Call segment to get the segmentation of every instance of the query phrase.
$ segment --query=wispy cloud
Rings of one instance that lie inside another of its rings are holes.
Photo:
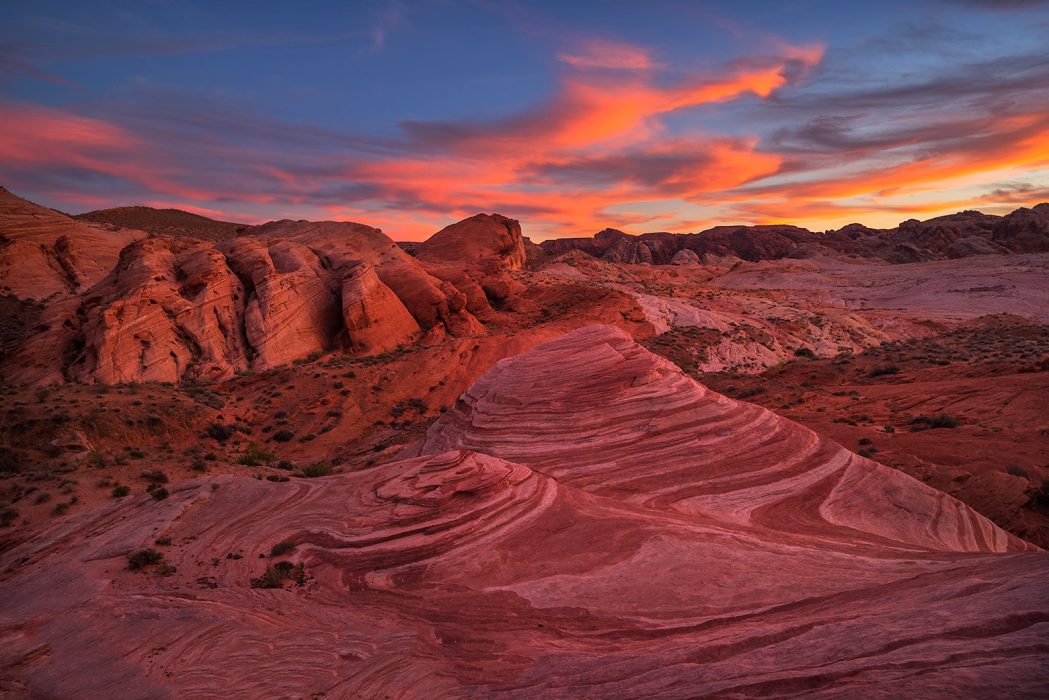
[[[578,68],[593,68],[613,70],[649,70],[662,66],[653,60],[649,50],[627,43],[595,39],[586,41],[574,52],[562,52],[557,55],[558,60]]]

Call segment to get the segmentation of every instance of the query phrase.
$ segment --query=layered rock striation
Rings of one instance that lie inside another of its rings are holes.
[[[23,697],[197,695],[379,697],[742,697],[804,694],[811,697],[979,697],[1040,694],[1049,660],[1049,609],[1044,596],[1049,557],[949,498],[758,407],[728,399],[705,388],[607,326],[585,328],[497,364],[399,461],[324,478],[279,483],[225,476],[182,483],[163,501],[134,497],[67,520],[0,554],[4,619],[0,657],[6,691]],[[147,546],[162,551],[165,563],[128,571],[128,555]]]

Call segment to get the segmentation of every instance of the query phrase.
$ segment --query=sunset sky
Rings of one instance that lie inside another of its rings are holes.
[[[422,239],[450,222],[484,210],[515,217],[533,239],[590,234],[609,226],[629,231],[695,231],[725,223],[793,223],[821,231],[855,221],[883,227],[971,207],[996,214],[1049,199],[1049,4],[1023,1],[836,2],[513,2],[452,0],[313,3],[7,1],[0,30],[0,183],[19,195],[68,212],[131,204],[178,207],[222,219],[253,223],[276,218],[354,220],[380,227],[397,240]]]

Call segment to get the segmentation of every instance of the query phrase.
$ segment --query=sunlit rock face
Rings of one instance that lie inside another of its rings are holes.
[[[97,228],[2,192],[0,196],[0,283],[18,298],[48,300],[43,321],[17,354],[5,359],[4,378],[20,383],[70,381],[107,383],[225,378],[245,369],[266,369],[337,348],[364,354],[381,353],[422,338],[483,335],[488,331],[476,315],[490,316],[492,301],[509,306],[519,287],[505,272],[523,263],[523,244],[517,222],[496,216],[467,220],[459,234],[469,236],[495,226],[502,234],[496,241],[479,237],[493,257],[480,256],[471,275],[432,274],[379,230],[350,222],[275,221],[258,227],[241,227],[237,236],[216,241]],[[464,240],[453,235],[452,246]]]
[[[1044,691],[1049,615],[1045,595],[1049,558],[954,500],[758,407],[715,394],[608,326],[589,326],[494,365],[399,461],[322,478],[279,483],[226,476],[184,482],[161,502],[144,495],[78,515],[0,554],[5,623],[0,653],[6,691],[26,697],[235,696],[429,697],[662,697],[799,695],[823,697],[972,697],[1034,695]],[[127,571],[128,553],[152,545],[175,570]],[[271,589],[250,585],[277,561],[289,561]]]
[[[419,259],[430,262],[453,262],[469,264],[493,261],[507,269],[517,269],[523,266],[526,259],[525,246],[519,222],[497,214],[479,214],[444,228],[419,245],[416,250]]]
[[[493,308],[520,311],[534,311],[533,305],[523,299],[524,285],[511,278],[508,272],[522,267],[526,261],[526,249],[519,222],[496,214],[479,214],[446,227],[418,246],[415,251],[416,257],[435,275],[445,280],[464,292],[467,298],[467,309],[482,318],[489,318]]]

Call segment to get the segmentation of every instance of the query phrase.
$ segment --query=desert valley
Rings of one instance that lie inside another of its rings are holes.
[[[1049,1],[1045,0],[651,0],[370,0],[294,3],[236,0],[8,0],[0,22],[0,700],[607,700],[784,699],[1049,700]]]
[[[1039,694],[1046,688],[1049,512],[1049,204],[999,217],[969,212],[879,231],[856,226],[825,235],[790,227],[728,227],[693,235],[599,233],[595,237],[531,243],[516,220],[483,213],[447,227],[421,243],[399,245],[377,229],[355,223],[278,221],[258,226],[229,225],[176,211],[132,207],[70,217],[4,192],[0,214],[0,280],[4,293],[3,382],[2,688],[13,697],[197,697],[216,691],[288,697],[589,696],[885,696]]]

